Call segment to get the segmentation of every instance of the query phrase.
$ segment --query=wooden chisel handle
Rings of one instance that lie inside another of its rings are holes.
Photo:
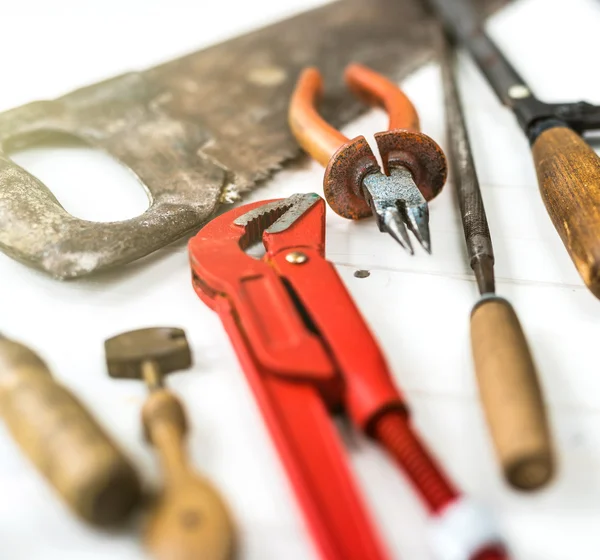
[[[0,415],[17,444],[70,507],[85,520],[98,525],[111,525],[122,521],[140,499],[141,493],[137,474],[128,460],[77,398],[69,391],[55,381],[44,362],[28,348],[11,340],[0,338]]]
[[[471,335],[473,355],[481,398],[497,454],[506,479],[513,487],[524,490],[534,490],[546,484],[553,474],[553,455],[550,435],[544,405],[535,367],[522,329],[515,312],[509,302],[499,297],[485,297],[475,306],[471,318]]]
[[[532,149],[542,196],[548,212],[584,282],[596,297],[600,299],[600,158],[581,136],[566,126],[558,126],[543,131],[534,142]]]

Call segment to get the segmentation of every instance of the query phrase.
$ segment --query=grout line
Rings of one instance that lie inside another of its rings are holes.
[[[367,269],[387,272],[404,273],[418,275],[434,276],[448,278],[476,283],[475,277],[469,274],[451,273],[428,271],[423,271],[412,269],[398,269],[377,265],[364,266],[357,264],[341,262],[335,261],[336,266],[356,269],[361,267]],[[586,291],[587,288],[578,284],[574,284],[545,281],[540,281],[521,279],[515,279],[496,276],[496,282],[500,284],[504,283],[517,285],[560,288],[573,290]]]

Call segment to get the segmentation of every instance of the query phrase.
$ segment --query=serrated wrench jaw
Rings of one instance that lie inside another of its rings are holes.
[[[284,232],[299,220],[318,202],[323,199],[315,193],[308,193],[304,194],[295,194],[285,199],[273,201],[253,209],[235,219],[234,224],[245,228],[245,232],[240,241],[240,245],[244,250],[260,241],[264,233],[275,234]]]

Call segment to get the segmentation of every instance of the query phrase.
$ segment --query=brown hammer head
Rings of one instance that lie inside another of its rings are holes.
[[[105,341],[105,352],[109,375],[114,378],[132,378],[139,379],[143,377],[142,370],[142,363],[151,361],[155,363],[162,374],[190,368],[192,364],[192,356],[184,330],[170,327],[157,327],[137,330],[120,334]]]

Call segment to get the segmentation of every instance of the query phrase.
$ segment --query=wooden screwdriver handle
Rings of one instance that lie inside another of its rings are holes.
[[[87,521],[100,525],[112,525],[122,521],[140,499],[141,493],[137,474],[127,459],[76,397],[53,379],[45,363],[27,347],[6,339],[0,339],[0,415],[17,444],[72,509]]]
[[[591,147],[575,132],[569,128],[559,126],[543,131],[535,141],[532,148],[542,197],[549,214],[584,282],[596,297],[600,299],[600,159]]]
[[[160,560],[229,560],[234,557],[235,547],[233,523],[227,507],[219,494],[209,481],[195,473],[190,467],[185,449],[185,436],[187,424],[184,410],[179,400],[169,391],[162,389],[151,392],[144,406],[142,416],[147,437],[160,455],[165,475],[165,486],[153,511],[146,532],[146,542],[154,557]]]
[[[541,392],[534,364],[522,329],[515,312],[509,302],[499,297],[490,297],[480,301],[474,309],[471,318],[471,334],[473,355],[481,398],[497,454],[506,479],[513,487],[524,490],[535,490],[546,484],[551,478],[553,471],[553,457],[551,439]]]

